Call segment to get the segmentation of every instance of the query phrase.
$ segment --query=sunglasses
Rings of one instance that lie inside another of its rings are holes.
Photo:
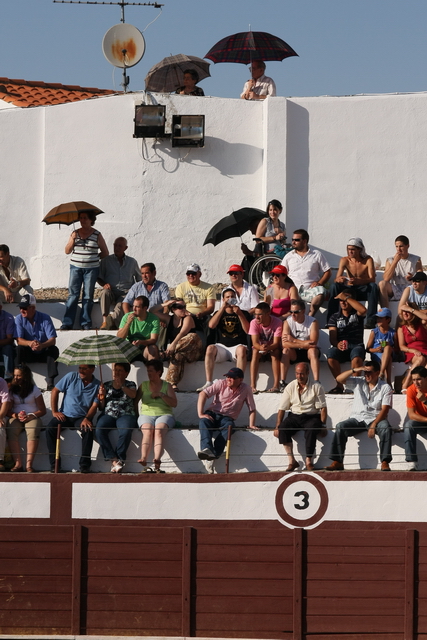
[[[302,310],[297,310],[299,311],[290,311],[290,314],[293,315],[299,315],[297,314],[301,313]]]
[[[241,273],[240,271],[230,271],[229,270],[228,275],[237,275]]]
[[[197,274],[197,272],[188,271],[187,273],[186,271],[186,276],[196,276]]]
[[[186,308],[186,306],[178,304],[179,305],[172,305],[172,310],[177,310],[175,309],[181,310],[185,310]]]
[[[292,242],[300,242],[302,241],[302,237],[301,239],[292,238]]]

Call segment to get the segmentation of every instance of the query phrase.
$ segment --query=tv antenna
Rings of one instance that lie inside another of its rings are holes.
[[[120,6],[121,10],[121,23],[113,26],[105,33],[103,40],[102,47],[104,55],[108,62],[114,66],[123,69],[123,80],[121,85],[126,93],[129,82],[129,76],[127,76],[126,69],[136,65],[141,59],[145,52],[145,40],[142,33],[137,28],[132,25],[125,23],[125,6],[150,6],[161,9],[164,5],[157,2],[129,2],[122,0],[115,2],[110,2],[91,0],[53,0],[54,3],[69,4],[104,5],[113,5]]]

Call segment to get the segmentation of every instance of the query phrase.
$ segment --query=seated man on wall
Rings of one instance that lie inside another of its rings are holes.
[[[113,253],[101,259],[99,274],[97,282],[103,287],[100,298],[100,305],[103,318],[103,322],[100,329],[117,329],[123,316],[122,303],[127,293],[134,283],[141,281],[141,274],[136,260],[125,253],[128,247],[127,240],[123,237],[118,237],[113,244]],[[110,313],[110,306],[114,304],[114,311]]]
[[[19,303],[20,313],[15,319],[15,336],[17,340],[17,345],[15,361],[15,366],[25,363],[42,362],[47,364],[47,371],[48,377],[47,390],[52,390],[54,386],[54,379],[58,374],[58,370],[56,360],[59,355],[59,351],[56,345],[56,332],[51,317],[47,314],[40,312],[36,310],[36,298],[31,294],[24,295]]]
[[[286,387],[286,377],[290,365],[301,362],[310,363],[314,379],[314,382],[319,382],[320,362],[320,350],[317,345],[319,337],[319,327],[316,319],[305,315],[305,304],[303,300],[291,300],[290,315],[283,323],[282,338],[283,352],[281,366],[281,392]]]
[[[379,290],[375,281],[376,277],[375,267],[372,257],[367,255],[365,250],[365,246],[360,238],[355,237],[350,239],[347,244],[347,256],[341,258],[334,284],[332,285],[327,314],[327,320],[338,311],[337,295],[345,289],[351,288],[353,299],[360,301],[368,301],[366,328],[373,329],[376,324],[376,315],[378,306]]]
[[[400,317],[402,308],[409,303],[414,303],[419,310],[423,311],[427,311],[427,274],[422,271],[418,271],[410,279],[412,283],[411,285],[406,287],[403,292],[399,303],[398,312]]]
[[[363,366],[351,369],[339,375],[337,381],[354,392],[354,398],[352,410],[350,417],[336,425],[331,450],[330,459],[334,462],[324,469],[331,471],[343,470],[346,444],[349,437],[367,430],[369,438],[374,438],[377,432],[380,440],[380,451],[381,471],[390,471],[389,463],[392,459],[391,451],[392,439],[391,427],[387,419],[389,411],[392,406],[393,391],[389,384],[379,378],[380,366],[378,362],[365,361]]]
[[[297,229],[292,236],[292,244],[293,250],[285,255],[281,263],[288,269],[288,276],[294,283],[301,299],[310,304],[309,316],[314,316],[324,300],[326,295],[325,286],[329,279],[331,274],[331,269],[326,259],[321,252],[315,249],[311,249],[308,244],[309,240],[309,235],[307,231],[303,229]]]
[[[28,293],[32,293],[33,289],[29,286],[31,280],[27,268],[23,259],[19,257],[10,255],[9,247],[5,244],[0,244],[0,300],[9,303],[19,301],[24,294]]]
[[[267,96],[276,96],[276,86],[272,78],[266,76],[265,73],[266,65],[264,61],[260,60],[254,60],[251,64],[251,79],[246,82],[240,97],[246,100],[263,100],[267,98]]]
[[[216,331],[216,340],[215,344],[211,344],[207,347],[205,357],[205,363],[206,381],[204,385],[196,390],[199,392],[212,385],[214,366],[215,362],[236,361],[237,367],[244,372],[246,368],[248,347],[247,342],[247,335],[249,330],[250,320],[250,316],[248,312],[241,309],[235,297],[235,293],[234,289],[227,288],[222,291],[222,304],[220,308],[212,317],[209,321],[209,328]]]
[[[254,319],[250,322],[249,333],[252,338],[252,357],[250,370],[252,393],[259,393],[256,387],[258,375],[259,362],[271,356],[273,379],[273,385],[266,393],[279,393],[280,377],[281,344],[282,324],[281,320],[271,315],[271,310],[269,304],[262,302],[255,307]]]
[[[331,316],[328,323],[329,331],[329,339],[332,346],[328,349],[327,359],[329,368],[336,381],[336,386],[328,393],[339,394],[343,393],[343,386],[338,380],[341,370],[341,364],[350,361],[353,369],[358,368],[362,366],[365,353],[365,349],[363,340],[364,336],[364,319],[366,312],[365,307],[359,302],[352,297],[354,291],[347,289],[338,294],[337,299],[339,300],[340,310]]]
[[[186,271],[187,281],[179,284],[176,288],[175,293],[176,298],[184,300],[186,304],[187,311],[194,315],[203,325],[206,321],[207,316],[210,316],[213,312],[215,307],[216,297],[212,285],[208,283],[201,281],[201,270],[199,264],[193,263],[187,267]]]
[[[121,338],[129,340],[132,344],[141,350],[141,355],[140,359],[145,362],[152,359],[159,359],[159,351],[156,344],[160,328],[160,323],[159,318],[152,313],[148,311],[149,301],[146,296],[139,296],[134,300],[133,307],[133,311],[125,314],[121,321],[117,336]]]
[[[422,271],[422,263],[420,257],[409,253],[409,240],[405,235],[400,235],[395,240],[395,244],[396,252],[394,256],[388,258],[386,261],[383,279],[379,284],[380,298],[380,303],[382,307],[387,307],[390,300],[400,301],[404,291],[417,271]]]
[[[238,307],[242,310],[253,314],[256,306],[260,302],[258,292],[255,286],[250,284],[243,279],[244,271],[243,267],[236,264],[230,266],[227,272],[230,278],[230,285],[234,292]]]
[[[152,314],[162,310],[163,303],[170,299],[169,288],[166,283],[156,279],[156,268],[154,263],[149,262],[143,264],[140,269],[141,281],[136,283],[130,288],[123,301],[122,306],[124,313],[129,313],[132,309],[135,299],[140,296],[145,296],[149,301],[149,309]]]
[[[46,436],[51,472],[55,472],[56,445],[58,424],[62,428],[78,429],[82,439],[82,448],[79,467],[81,473],[89,473],[91,464],[91,455],[93,443],[93,419],[97,411],[99,402],[98,393],[100,382],[93,375],[95,366],[82,364],[78,367],[78,372],[71,372],[65,375],[55,386],[52,391],[51,400],[52,418],[46,429]],[[58,411],[59,393],[63,393],[61,406]],[[58,467],[60,471],[61,461],[59,457]]]
[[[234,422],[238,417],[245,402],[249,408],[249,429],[255,429],[256,408],[250,386],[243,382],[244,374],[240,368],[232,368],[224,375],[225,379],[218,380],[199,394],[197,407],[198,411],[201,448],[198,454],[199,459],[210,461],[219,458],[223,452],[226,445],[229,425],[234,433],[235,426]],[[209,409],[205,410],[206,400],[214,397]],[[217,433],[214,442],[212,437]]]
[[[326,428],[327,410],[324,390],[319,382],[309,383],[309,366],[305,361],[295,365],[295,379],[284,390],[279,407],[274,435],[284,447],[288,457],[288,465],[286,472],[294,471],[300,466],[294,456],[292,438],[300,429],[304,430],[306,449],[305,467],[307,471],[314,471],[313,457],[315,453],[317,435],[326,435]],[[289,414],[284,418],[286,410]]]
[[[15,323],[14,317],[9,313],[2,309],[2,305],[0,303],[0,355],[3,359],[4,369],[4,378],[9,381],[13,376],[14,360],[14,345]]]
[[[417,434],[427,433],[427,369],[421,365],[412,369],[412,383],[407,390],[406,395],[406,403],[409,419],[404,426],[405,456],[405,460],[410,463],[409,471],[414,471],[418,470],[418,456],[416,450],[416,444]]]

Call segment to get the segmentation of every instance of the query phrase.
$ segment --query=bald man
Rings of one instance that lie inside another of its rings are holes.
[[[113,248],[113,253],[107,256],[101,260],[99,275],[97,282],[104,288],[101,294],[100,302],[103,321],[100,329],[106,329],[113,330],[118,328],[123,315],[122,306],[122,302],[127,293],[134,283],[141,281],[141,274],[137,261],[133,258],[126,255],[125,253],[128,247],[127,240],[123,237],[119,237],[114,241]],[[110,306],[114,304],[114,311],[110,314]]]

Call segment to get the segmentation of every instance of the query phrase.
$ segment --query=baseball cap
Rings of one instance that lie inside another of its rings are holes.
[[[25,294],[21,299],[18,305],[17,305],[19,308],[26,309],[30,306],[36,306],[36,300],[33,294]]]
[[[388,308],[381,308],[376,314],[377,317],[392,317],[392,313],[390,309]]]
[[[415,282],[426,281],[427,281],[427,277],[426,273],[422,271],[417,271],[411,279],[411,281]]]
[[[288,274],[288,270],[287,269],[284,265],[276,265],[270,272],[270,273],[277,274],[281,274],[286,275]]]
[[[195,273],[201,271],[200,267],[197,263],[193,263],[186,267],[186,272],[193,272]]]
[[[241,368],[233,367],[225,374],[224,373],[224,377],[229,377],[234,379],[239,378],[244,378],[244,373]]]
[[[244,273],[244,270],[241,265],[234,264],[232,265],[231,265],[227,272],[227,273],[234,272],[240,272]]]

